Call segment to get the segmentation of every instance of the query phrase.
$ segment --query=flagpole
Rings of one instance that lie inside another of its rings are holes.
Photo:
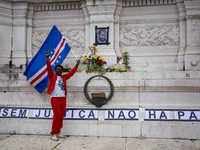
[[[78,60],[77,56],[75,54],[72,49],[71,50],[73,54],[76,59],[77,60]]]

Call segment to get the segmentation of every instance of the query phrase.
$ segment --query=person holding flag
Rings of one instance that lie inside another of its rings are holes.
[[[65,136],[60,133],[61,129],[63,125],[63,121],[65,113],[66,107],[67,86],[67,80],[74,75],[80,63],[80,60],[77,60],[76,66],[68,73],[62,76],[63,68],[61,65],[57,65],[55,68],[55,73],[53,73],[53,72],[49,58],[49,51],[45,52],[46,56],[47,61],[46,61],[48,73],[48,77],[50,82],[46,93],[51,95],[51,105],[54,113],[52,125],[51,137],[50,138],[55,141],[58,141],[58,138],[64,138]]]
[[[66,107],[67,85],[66,79],[67,80],[72,76],[73,76],[77,69],[80,63],[80,58],[79,60],[69,46],[65,38],[60,32],[56,26],[54,25],[46,39],[41,47],[37,53],[32,59],[27,66],[26,71],[22,74],[27,77],[27,81],[40,93],[41,93],[45,90],[47,86],[48,80],[49,78],[50,82],[46,93],[51,95],[51,103],[54,115],[53,117],[52,128],[51,135],[52,133],[51,139],[55,141],[57,141],[59,137],[65,137],[59,133],[63,125],[63,121],[65,113]],[[67,56],[70,50],[74,55],[77,61],[76,65],[70,72],[65,75],[62,75],[63,69],[61,65]],[[55,73],[52,72],[55,70]]]

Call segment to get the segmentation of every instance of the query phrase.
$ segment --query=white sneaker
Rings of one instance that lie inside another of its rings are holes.
[[[58,141],[59,140],[56,135],[56,134],[52,135],[51,135],[50,139],[54,141]]]
[[[58,133],[56,134],[57,138],[65,138],[67,137],[61,134],[62,133]]]

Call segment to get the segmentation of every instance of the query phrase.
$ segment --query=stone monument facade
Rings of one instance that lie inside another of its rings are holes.
[[[184,138],[200,139],[199,127],[200,125],[200,105],[199,103],[200,93],[200,0],[195,0],[79,0],[0,0],[0,107],[0,133],[44,134],[48,134],[50,130],[52,113],[50,103],[50,99],[45,90],[41,95],[28,83],[23,75],[27,65],[39,49],[53,26],[56,25],[61,32],[66,38],[67,42],[78,57],[89,54],[88,46],[95,44],[95,27],[109,27],[109,45],[97,45],[99,55],[103,56],[110,66],[117,63],[117,56],[122,56],[123,52],[127,51],[130,56],[129,62],[131,67],[132,72],[122,73],[106,73],[105,75],[113,82],[115,89],[113,97],[108,103],[101,108],[97,108],[93,105],[84,97],[83,88],[86,80],[96,74],[76,73],[74,77],[68,81],[68,90],[66,118],[63,130],[64,134],[73,135],[128,137]],[[98,85],[99,79],[96,79],[92,82],[93,90],[110,92],[108,86],[103,80]],[[70,52],[63,64],[68,64],[71,68],[76,61],[72,53]]]

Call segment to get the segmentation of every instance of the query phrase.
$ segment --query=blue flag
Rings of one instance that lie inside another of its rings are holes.
[[[37,53],[30,62],[27,67],[23,75],[24,75],[27,77],[27,81],[40,93],[42,93],[44,91],[47,86],[48,78],[46,62],[46,57],[45,52],[48,51],[49,51],[50,60],[52,67],[53,71],[54,71],[56,66],[59,65],[61,65],[64,60],[68,54],[71,49],[67,43],[66,40],[60,32],[55,25],[54,25],[50,32],[48,36],[41,47]]]

